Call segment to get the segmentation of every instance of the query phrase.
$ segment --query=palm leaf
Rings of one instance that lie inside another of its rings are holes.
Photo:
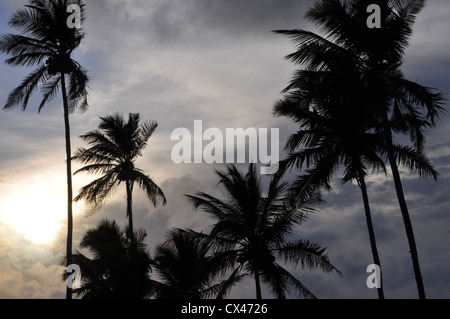
[[[418,173],[420,177],[430,177],[437,180],[439,174],[433,167],[429,159],[424,152],[414,149],[408,146],[400,145],[394,145],[393,149],[395,156],[400,163],[405,166],[412,171]]]
[[[142,172],[135,170],[134,173],[134,177],[135,181],[139,184],[139,187],[145,191],[148,198],[153,204],[155,207],[160,203],[162,203],[162,205],[166,205],[167,201],[163,192],[149,176],[142,173]]]
[[[325,253],[325,248],[322,248],[319,244],[313,243],[307,240],[300,239],[294,242],[287,243],[283,245],[279,245],[276,249],[280,257],[284,258],[285,262],[290,262],[296,264],[300,264],[302,268],[306,268],[311,269],[319,268],[328,273],[334,271],[335,271],[341,276],[343,275],[338,269],[331,264],[328,257]]]
[[[53,77],[46,81],[42,86],[41,91],[43,98],[39,106],[38,110],[39,114],[40,112],[46,103],[56,96],[57,93],[60,88],[61,76],[59,75],[54,77]]]
[[[296,278],[285,269],[279,265],[274,263],[267,268],[263,274],[264,281],[270,282],[271,289],[273,294],[279,299],[286,299],[286,292],[290,294],[294,290],[298,291],[306,299],[316,299],[316,296],[304,285]]]
[[[97,212],[103,205],[108,197],[112,195],[112,190],[115,188],[117,179],[117,173],[115,169],[107,174],[100,178],[95,180],[82,188],[79,193],[77,197],[75,197],[74,201],[86,200],[91,206],[88,212],[88,215],[91,215]]]
[[[15,89],[9,94],[6,105],[3,108],[7,110],[12,108],[21,104],[22,111],[25,111],[27,107],[28,101],[32,93],[37,89],[38,85],[42,80],[45,76],[47,71],[45,66],[41,66],[34,71],[25,78],[20,86]]]

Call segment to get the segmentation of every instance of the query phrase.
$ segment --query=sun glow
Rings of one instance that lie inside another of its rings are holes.
[[[27,239],[36,244],[50,244],[56,237],[66,218],[67,210],[65,196],[57,193],[52,193],[48,191],[39,190],[36,192],[29,192],[21,194],[15,194],[7,199],[2,208],[2,220]]]

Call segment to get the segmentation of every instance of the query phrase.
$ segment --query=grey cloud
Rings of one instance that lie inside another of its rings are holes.
[[[228,1],[206,0],[193,0],[191,1],[167,1],[149,4],[149,8],[153,8],[151,17],[143,17],[142,21],[151,21],[150,25],[154,28],[149,32],[156,32],[160,40],[164,42],[185,37],[191,40],[209,39],[212,45],[219,45],[225,39],[229,41],[231,39],[238,40],[245,37],[263,35],[275,29],[291,27],[302,23],[306,2],[288,0],[276,1],[269,0],[263,1],[252,0],[244,1],[232,0]]]

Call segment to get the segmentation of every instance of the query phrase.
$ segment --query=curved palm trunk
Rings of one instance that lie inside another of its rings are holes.
[[[390,129],[385,128],[386,137],[388,154],[390,164],[393,176],[396,192],[400,207],[404,223],[406,233],[410,249],[414,272],[418,290],[419,298],[422,299],[426,299],[423,281],[420,268],[417,249],[415,239],[413,228],[404,194],[401,180],[395,155],[393,149],[393,145],[392,134]]]
[[[133,182],[126,179],[127,202],[127,216],[129,220],[129,226],[128,233],[129,239],[132,239],[134,237],[133,234],[133,227],[132,208],[132,200]]]
[[[69,118],[69,110],[65,79],[65,74],[61,72],[61,86],[63,99],[64,115],[65,132],[66,154],[66,163],[67,185],[67,196],[68,216],[67,243],[66,247],[67,249],[66,253],[67,259],[67,266],[72,265],[72,247],[73,225],[72,198],[73,200],[72,180],[71,157],[70,125]],[[66,299],[72,299],[72,289],[67,286],[66,291]]]
[[[374,262],[374,264],[378,265],[381,270],[381,264],[376,243],[375,234],[372,220],[367,191],[367,187],[362,173],[360,172],[358,180],[362,195],[364,204],[365,214],[369,235],[370,243],[371,248]],[[380,299],[384,299],[384,293],[382,279],[382,274],[380,274],[380,288],[377,288],[378,298]]]

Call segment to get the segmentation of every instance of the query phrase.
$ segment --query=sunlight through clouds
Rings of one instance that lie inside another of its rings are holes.
[[[9,185],[3,192],[6,195],[0,204],[0,215],[3,223],[34,244],[49,245],[56,239],[58,232],[66,226],[67,215],[66,210],[67,205],[66,194],[64,187],[64,180],[54,176],[51,172],[36,175],[25,180],[21,180]],[[74,209],[75,214],[82,211],[80,203]]]
[[[65,203],[64,198],[40,190],[36,192],[25,193],[22,195],[15,195],[9,198],[7,202],[3,205],[2,214],[6,223],[12,226],[17,231],[24,235],[28,240],[38,244],[49,244],[55,239],[57,232],[62,225],[64,214]]]

